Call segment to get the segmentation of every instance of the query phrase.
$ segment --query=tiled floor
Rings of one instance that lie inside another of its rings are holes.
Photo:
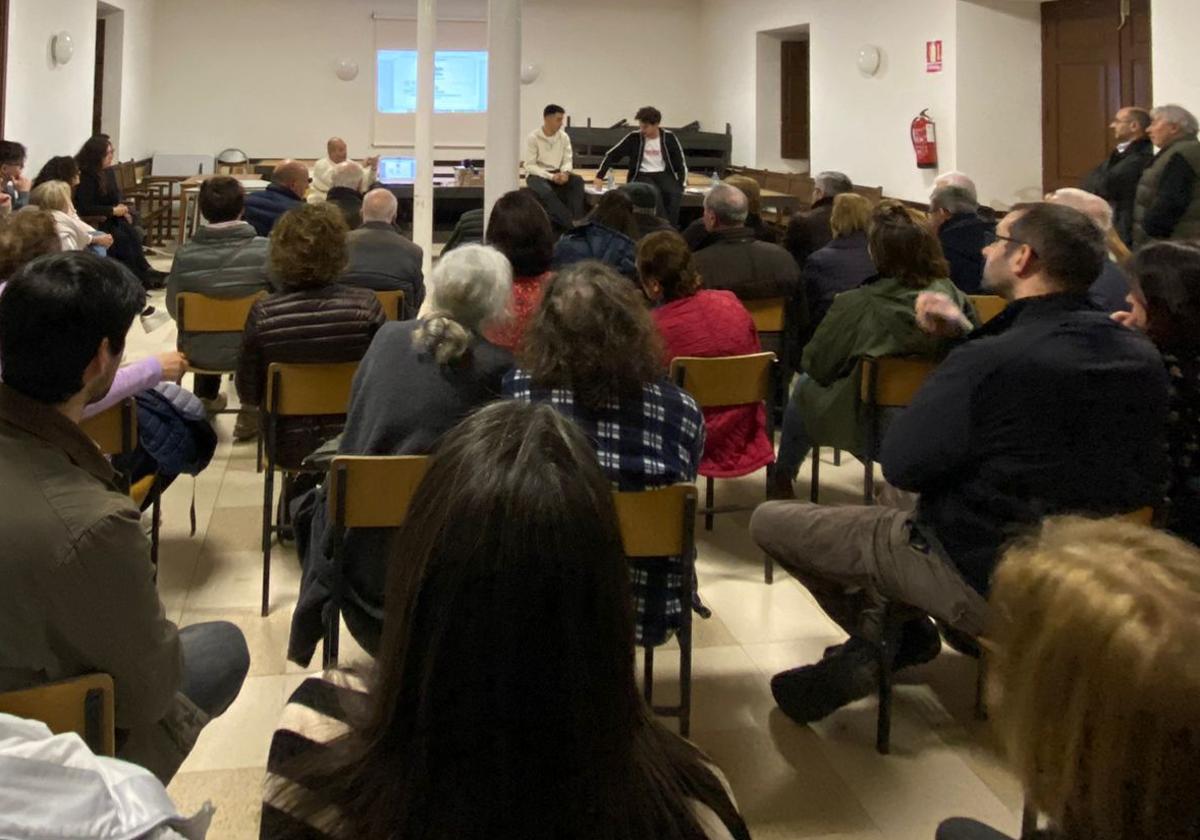
[[[747,535],[748,513],[720,516],[711,534],[698,528],[700,591],[714,616],[695,625],[693,738],[725,770],[756,838],[887,838],[929,840],[941,818],[966,814],[1015,832],[1019,819],[1021,791],[988,747],[986,727],[972,718],[976,665],[948,650],[934,662],[906,675],[896,690],[892,755],[883,758],[874,752],[875,700],[863,700],[810,727],[798,727],[775,709],[767,682],[775,671],[817,659],[824,647],[842,638],[803,588],[779,570],[772,586],[763,583],[761,558]],[[185,813],[210,799],[218,808],[211,836],[224,840],[256,837],[262,772],[272,731],[286,698],[306,673],[284,658],[289,624],[298,584],[298,566],[293,547],[275,547],[270,617],[258,616],[261,567],[259,544],[262,477],[254,471],[254,445],[231,443],[232,415],[218,419],[220,442],[213,464],[194,482],[198,527],[195,537],[187,535],[192,480],[180,480],[165,496],[159,588],[170,617],[184,625],[217,618],[233,621],[245,631],[252,654],[251,673],[234,707],[208,727],[169,790]],[[823,502],[848,503],[861,491],[861,466],[848,456],[839,468],[823,463]],[[718,484],[718,504],[752,504],[762,497],[761,475]],[[171,323],[148,336],[136,326],[128,348],[129,358],[173,347],[175,327]],[[656,694],[667,698],[676,691],[677,653],[666,651],[656,658]],[[343,662],[363,656],[343,632]],[[797,487],[806,492],[807,467]]]

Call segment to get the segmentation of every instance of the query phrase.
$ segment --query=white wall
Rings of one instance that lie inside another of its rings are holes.
[[[1152,21],[1153,79],[1155,104],[1179,104],[1200,115],[1200,53],[1197,49],[1196,39],[1200,29],[1200,2],[1196,0],[1151,0]]]
[[[74,153],[91,133],[93,104],[97,0],[18,0],[10,4],[5,137],[23,142],[29,150],[27,168],[32,174],[51,156]],[[108,58],[110,69],[123,67],[124,89],[121,94],[120,133],[122,158],[146,156],[150,150],[146,134],[146,89],[150,64],[150,22],[153,12],[152,0],[109,0],[110,5],[124,10],[123,55]],[[51,37],[62,30],[70,33],[75,43],[75,56],[66,66],[55,65],[50,54]]]
[[[208,0],[158,0],[153,36],[161,48],[155,57],[150,102],[155,119],[151,137],[158,152],[211,154],[233,145],[253,156],[321,156],[326,138],[336,133],[346,138],[355,157],[370,150],[374,96],[373,11],[392,16],[416,16],[412,0]],[[575,121],[607,125],[623,117],[631,120],[638,106],[652,103],[663,111],[666,123],[677,124],[698,118],[706,94],[699,82],[703,66],[694,46],[700,34],[696,0],[606,0],[603,15],[578,0],[525,0],[523,16],[523,62],[541,65],[540,79],[522,88],[521,125],[523,132],[541,124],[541,109],[550,101],[563,105]],[[485,19],[484,0],[440,0],[440,17]],[[355,82],[341,82],[333,74],[334,63],[342,57],[357,60],[361,71]],[[439,156],[453,156],[452,150],[439,150]]]
[[[958,0],[956,34],[957,135],[955,168],[972,176],[978,185],[981,202],[993,207],[1008,206],[1018,202],[1039,200],[1042,195],[1042,132],[1041,13],[1039,4],[1012,0]]]
[[[757,110],[756,117],[755,153],[756,166],[777,171],[798,172],[809,172],[809,161],[805,159],[788,159],[782,157],[782,46],[783,41],[808,40],[808,31],[788,30],[783,33],[775,32],[759,32],[756,37],[757,57],[755,81]]]

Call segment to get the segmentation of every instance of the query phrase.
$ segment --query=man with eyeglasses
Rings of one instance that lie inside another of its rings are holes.
[[[1143,335],[1119,325],[1087,300],[1104,258],[1104,236],[1089,218],[1068,206],[1040,203],[1010,213],[999,224],[992,242],[985,247],[984,288],[1009,300],[1006,310],[976,331],[944,294],[922,293],[914,312],[921,329],[943,336],[968,335],[931,374],[910,405],[889,424],[879,459],[888,483],[918,496],[915,513],[886,506],[823,507],[795,502],[768,502],[754,511],[750,531],[758,545],[802,581],[826,611],[851,636],[845,644],[828,649],[820,662],[783,672],[772,678],[772,691],[782,710],[797,722],[808,723],[875,691],[883,652],[894,671],[932,660],[941,648],[930,618],[970,637],[979,637],[988,623],[986,596],[1004,545],[1050,515],[1070,513],[1110,516],[1160,504],[1166,471],[1163,449],[1167,408],[1167,379],[1157,351]]]
[[[1154,158],[1154,148],[1146,132],[1151,123],[1150,113],[1142,108],[1126,107],[1117,112],[1110,126],[1117,146],[1105,161],[1088,175],[1083,184],[1084,189],[1109,201],[1114,213],[1113,224],[1118,234],[1127,245],[1132,244],[1134,206],[1138,183],[1144,171]]]

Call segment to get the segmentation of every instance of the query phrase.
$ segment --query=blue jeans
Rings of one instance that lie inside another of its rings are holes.
[[[779,477],[785,477],[789,480],[794,481],[802,464],[810,451],[812,443],[804,427],[800,403],[800,386],[811,378],[806,374],[799,374],[797,378],[784,412],[780,443],[775,466],[775,474]]]
[[[209,716],[214,718],[222,714],[237,697],[248,672],[250,657],[244,635],[236,625],[222,620],[186,626],[179,631],[183,657],[183,675],[180,691]]]

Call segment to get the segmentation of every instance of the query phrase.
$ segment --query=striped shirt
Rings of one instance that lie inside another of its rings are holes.
[[[329,809],[306,821],[289,812],[288,801],[299,788],[288,776],[288,767],[299,757],[311,758],[326,750],[331,742],[349,732],[347,708],[362,708],[367,700],[366,687],[360,676],[339,669],[305,680],[290,698],[270,746],[260,829],[260,840],[270,840],[284,836],[330,840],[339,836],[339,829],[344,823],[337,811]],[[749,833],[736,810],[736,803],[728,783],[718,768],[705,760],[705,765],[724,793],[724,801],[711,803],[714,807],[693,799],[690,805],[707,840],[748,840]]]

